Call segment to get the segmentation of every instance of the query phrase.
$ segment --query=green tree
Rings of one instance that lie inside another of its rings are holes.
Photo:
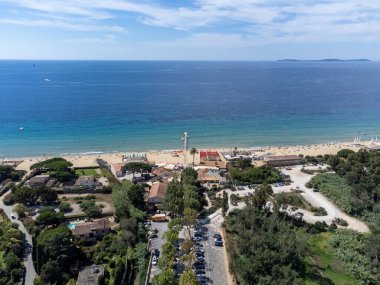
[[[80,206],[85,213],[88,218],[98,218],[102,216],[102,210],[100,206],[95,204],[95,202],[93,201],[86,201],[82,203],[81,202]]]
[[[36,163],[32,165],[31,165],[30,169],[35,169],[46,170],[50,172],[53,171],[65,171],[69,169],[73,164],[70,162],[62,158],[58,157],[56,157],[40,162]]]
[[[0,165],[0,183],[7,179],[10,179],[14,181],[18,181],[23,176],[25,172],[23,171],[15,170],[12,166],[4,165]]]
[[[64,213],[67,213],[72,211],[73,209],[69,203],[61,203],[59,206],[59,210]]]
[[[194,147],[190,149],[190,153],[193,157],[193,163],[192,161],[193,167],[195,165],[194,160],[195,162],[195,155],[197,152],[196,147],[195,149]]]
[[[223,216],[225,216],[227,212],[229,207],[228,200],[228,195],[226,191],[223,191],[222,204],[222,212]]]
[[[197,216],[197,211],[195,209],[189,208],[185,208],[184,213],[184,215],[183,220],[186,225],[190,226],[194,226],[196,222]]]
[[[16,268],[20,266],[20,260],[21,260],[14,252],[10,251],[4,257],[3,261],[6,266],[7,269],[10,270],[14,268]]]
[[[130,215],[131,202],[129,201],[128,192],[132,184],[128,183],[123,183],[122,185],[118,186],[114,186],[112,192],[112,203],[115,208],[115,214],[118,220],[121,217],[126,216],[124,217],[129,217]]]
[[[193,185],[186,184],[185,186],[184,184],[184,196],[183,201],[184,199],[184,208],[190,208],[195,209],[198,211],[200,211],[202,207],[200,202],[199,199],[199,195],[197,187]]]
[[[59,284],[63,283],[62,277],[63,275],[60,269],[60,265],[57,260],[48,259],[47,262],[42,265],[40,276],[41,280],[46,283],[51,284]]]
[[[125,165],[125,169],[129,171],[136,172],[142,172],[146,171],[150,172],[152,168],[150,165],[142,162],[130,162]]]
[[[140,184],[133,184],[129,189],[127,192],[129,201],[136,207],[140,209],[143,209],[144,207],[144,195],[145,191],[144,187]]]
[[[55,228],[47,229],[43,230],[39,235],[36,240],[36,269],[38,273],[42,273],[42,269],[44,264],[46,264],[50,260],[59,262],[53,264],[58,265],[54,268],[63,275],[69,272],[73,261],[73,256],[78,258],[80,253],[78,248],[73,244],[73,237],[71,232],[67,226],[62,225]]]
[[[155,276],[152,280],[152,284],[155,285],[174,285],[178,282],[177,281],[174,270],[166,268],[159,274]]]
[[[41,225],[42,224],[46,226],[51,225],[56,225],[56,226],[60,224],[64,221],[64,215],[62,212],[58,212],[58,214],[54,209],[50,208],[45,208],[47,209],[41,209],[37,218],[36,217],[36,222]]]
[[[268,201],[269,196],[273,194],[273,190],[271,186],[271,185],[265,183],[261,185],[256,189],[255,194],[253,198],[253,205],[258,209],[264,209],[262,208],[266,205],[267,199]]]
[[[353,150],[349,149],[343,149],[339,151],[338,150],[337,156],[339,157],[346,158],[351,154],[355,154],[355,152]]]
[[[14,200],[18,203],[21,203],[25,205],[32,205],[37,201],[38,197],[38,193],[36,189],[32,189],[25,187],[19,187],[15,188],[14,188],[12,193],[13,195]]]
[[[189,185],[195,185],[197,181],[198,174],[196,170],[193,169],[195,168],[190,167],[186,167],[186,168],[182,170],[181,175],[181,183],[184,185],[188,184]]]
[[[240,168],[241,169],[245,169],[251,167],[252,167],[252,159],[250,158],[238,158],[234,163],[236,167]]]
[[[184,207],[184,203],[183,199],[184,193],[183,187],[181,183],[177,181],[173,180],[174,181],[169,182],[165,199],[164,206],[165,209],[171,212],[175,215],[181,215],[183,212]]]
[[[194,271],[188,269],[180,276],[179,281],[179,285],[197,285],[198,283],[196,276],[194,272]]]
[[[45,187],[40,187],[36,189],[37,194],[43,204],[49,204],[56,201],[58,198],[57,192],[44,186]]]
[[[230,268],[232,272],[237,279],[238,284],[304,284],[301,275],[305,270],[304,262],[306,246],[306,240],[292,225],[289,221],[283,219],[281,212],[274,213],[263,211],[250,203],[243,209],[236,210],[229,214],[225,219],[225,224],[229,242],[227,249],[231,258]]]
[[[28,208],[21,204],[17,204],[14,208],[14,210],[18,216],[18,218],[22,218],[21,219],[26,217],[26,212],[30,211],[29,210]]]

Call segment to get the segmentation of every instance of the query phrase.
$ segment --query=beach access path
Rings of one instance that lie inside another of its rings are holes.
[[[305,221],[313,224],[319,221],[321,222],[325,222],[329,225],[333,222],[335,218],[338,218],[346,220],[348,224],[347,228],[353,229],[363,233],[369,232],[368,226],[363,222],[346,214],[341,210],[332,202],[320,192],[314,192],[313,189],[306,188],[305,184],[315,175],[306,174],[301,171],[302,166],[295,166],[288,170],[281,169],[282,173],[290,176],[292,183],[289,185],[277,187],[272,187],[275,194],[283,192],[292,192],[294,188],[302,192],[299,194],[314,207],[324,207],[328,215],[322,216],[315,216],[314,213],[301,209],[292,212],[290,206],[287,210],[288,214],[293,215],[297,213],[301,213]],[[249,190],[233,191],[230,189],[226,189],[217,193],[217,196],[222,196],[223,191],[226,191],[229,197],[229,206],[228,213],[235,209],[240,209],[245,206],[245,202],[240,202],[235,206],[231,204],[231,193],[241,197],[245,197],[254,194],[255,189]],[[307,167],[307,169],[312,169],[312,167]]]
[[[368,226],[363,222],[357,219],[352,217],[345,213],[336,205],[321,193],[319,192],[314,192],[313,189],[306,188],[305,184],[315,175],[312,175],[301,172],[302,166],[296,166],[289,170],[283,169],[282,172],[290,177],[293,182],[289,187],[299,189],[304,192],[300,194],[313,206],[326,208],[327,216],[315,216],[309,212],[304,210],[300,210],[298,211],[304,214],[303,219],[310,223],[314,223],[318,221],[324,221],[328,224],[331,224],[335,218],[340,218],[346,220],[348,224],[348,228],[356,230],[360,232],[369,232]]]
[[[34,280],[37,275],[33,264],[32,255],[32,237],[27,231],[22,223],[22,222],[17,219],[12,219],[12,214],[16,216],[17,215],[12,212],[14,207],[15,206],[8,206],[4,204],[3,200],[5,196],[5,195],[1,196],[0,197],[0,206],[11,221],[17,223],[19,226],[19,230],[23,233],[25,234],[24,247],[24,255],[25,277],[25,281],[24,285],[33,285]]]

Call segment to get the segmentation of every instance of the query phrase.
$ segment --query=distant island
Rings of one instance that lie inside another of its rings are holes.
[[[366,59],[349,59],[345,60],[339,59],[328,59],[312,60],[308,60],[290,59],[281,59],[276,61],[284,62],[282,61],[289,62],[287,61],[294,62],[369,62],[372,60]]]

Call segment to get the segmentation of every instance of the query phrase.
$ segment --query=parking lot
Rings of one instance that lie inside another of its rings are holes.
[[[207,240],[203,240],[205,255],[205,259],[207,263],[206,266],[206,273],[209,279],[209,284],[215,284],[226,285],[228,284],[227,279],[227,274],[226,270],[227,270],[225,263],[225,258],[223,254],[223,247],[217,246],[214,245],[214,234],[221,233],[210,224],[205,226],[207,230]]]
[[[199,284],[215,284],[226,285],[228,284],[227,279],[228,270],[226,266],[224,254],[223,252],[224,248],[220,246],[215,246],[214,237],[215,234],[220,234],[220,232],[215,228],[213,224],[207,224],[202,226],[202,240],[198,242],[202,245],[195,247],[199,250],[203,250],[204,254],[204,259],[205,275],[204,282]]]
[[[151,252],[155,249],[159,250],[161,255],[161,246],[166,242],[163,238],[163,234],[168,230],[168,222],[151,222],[151,228],[152,230],[156,229],[158,230],[156,238],[152,238],[150,243],[149,250]],[[161,271],[158,266],[159,265],[152,265],[149,280],[150,283],[152,280],[153,276],[158,275]]]

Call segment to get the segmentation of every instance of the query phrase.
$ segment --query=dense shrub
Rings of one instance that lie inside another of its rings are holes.
[[[335,253],[342,261],[346,263],[350,271],[357,279],[361,281],[361,284],[375,284],[375,278],[371,272],[370,265],[370,261],[365,251],[366,250],[364,237],[359,233],[355,231],[351,230],[343,229],[337,229],[331,240],[331,245],[335,248]]]
[[[336,174],[330,173],[322,173],[324,174],[319,174],[312,178],[310,182],[311,187],[319,190],[336,204],[344,211],[350,214],[354,214],[358,213],[357,201],[353,195],[354,190],[352,186],[350,186],[344,178],[340,177]]]
[[[282,181],[282,177],[277,169],[269,167],[252,167],[254,166],[243,169],[232,167],[229,169],[229,173],[236,184],[257,184],[268,183],[268,184]]]

